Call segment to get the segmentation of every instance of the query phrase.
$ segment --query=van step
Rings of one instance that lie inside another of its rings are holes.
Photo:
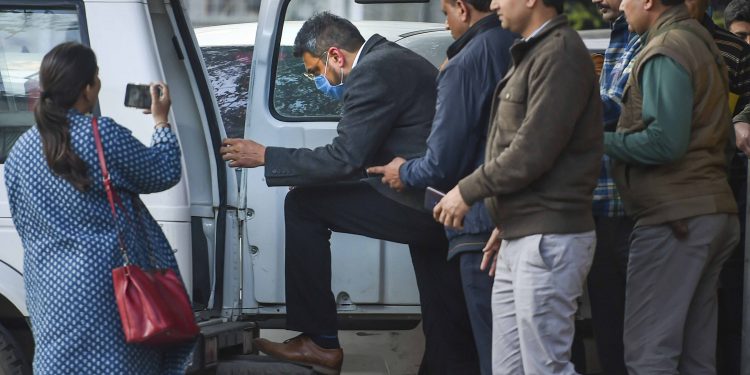
[[[220,362],[217,366],[215,375],[309,375],[318,374],[310,368],[290,363],[277,360],[268,356],[254,355],[237,355],[228,360]]]
[[[252,322],[222,322],[217,324],[205,323],[200,325],[201,333],[198,338],[196,347],[195,347],[191,364],[187,370],[187,374],[204,374],[211,373],[205,371],[216,367],[219,362],[225,358],[231,358],[236,355],[249,354],[253,352],[252,340],[258,337],[259,333],[257,325]]]

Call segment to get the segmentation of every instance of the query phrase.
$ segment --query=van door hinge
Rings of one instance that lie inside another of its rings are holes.
[[[238,210],[238,219],[241,221],[245,221],[250,220],[254,218],[255,214],[254,210],[250,208],[248,208],[243,210],[241,209]]]

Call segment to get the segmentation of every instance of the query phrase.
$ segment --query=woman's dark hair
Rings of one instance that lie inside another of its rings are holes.
[[[44,153],[49,167],[57,175],[69,182],[79,191],[85,191],[90,185],[86,164],[71,148],[69,125],[67,117],[67,112],[76,102],[87,85],[94,84],[98,68],[95,54],[90,48],[81,44],[69,42],[58,45],[45,55],[41,63],[39,76],[42,93],[34,112],[37,127],[41,137]]]

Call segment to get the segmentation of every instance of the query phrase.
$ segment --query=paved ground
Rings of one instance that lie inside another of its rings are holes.
[[[342,346],[346,349],[342,375],[409,375],[417,373],[418,367],[424,348],[424,342],[421,324],[415,328],[407,331],[340,331],[339,336]],[[276,367],[270,366],[262,366],[268,371],[262,371],[258,368],[250,373],[257,375],[267,374],[304,375],[313,374],[310,370],[302,367],[286,365]],[[593,340],[587,336],[584,343],[588,374],[593,375],[598,374],[599,368],[596,358],[595,346]],[[296,332],[281,330],[261,330],[260,336],[275,341],[281,341],[297,336]],[[222,371],[221,375],[243,375],[247,372],[233,371]],[[247,360],[259,361],[257,356]],[[264,356],[260,360],[271,360]]]
[[[346,349],[342,373],[342,375],[379,375],[383,374],[396,375],[403,375],[416,374],[424,348],[424,342],[421,324],[409,331],[340,331],[339,336],[342,347]],[[296,332],[281,330],[261,330],[260,336],[275,341],[282,341],[295,336]]]

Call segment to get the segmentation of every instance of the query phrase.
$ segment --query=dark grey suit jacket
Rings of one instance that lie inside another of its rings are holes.
[[[268,186],[307,186],[349,181],[364,180],[387,197],[416,208],[421,207],[423,190],[413,190],[402,193],[397,193],[381,183],[379,177],[367,177],[365,169],[370,166],[386,164],[398,155],[407,159],[423,156],[435,109],[437,71],[433,65],[419,55],[376,34],[365,43],[356,66],[344,80],[346,87],[343,100],[343,113],[337,127],[338,134],[330,144],[313,149],[297,148],[267,147],[265,157],[265,178]]]

